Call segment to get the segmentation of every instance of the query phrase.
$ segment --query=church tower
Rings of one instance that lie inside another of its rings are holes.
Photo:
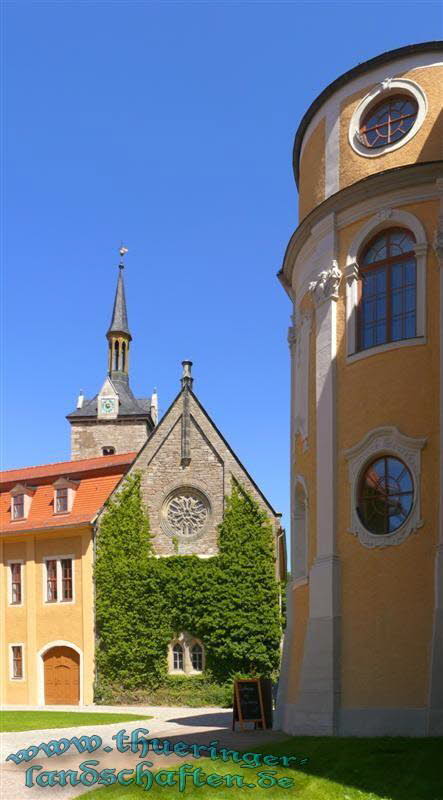
[[[150,398],[137,398],[133,395],[129,382],[129,353],[132,337],[129,329],[123,275],[124,265],[123,258],[127,250],[122,247],[120,251],[119,271],[111,321],[106,337],[108,341],[108,367],[107,376],[98,394],[91,399],[87,399],[80,392],[76,410],[66,416],[71,425],[71,458],[75,460],[105,455],[110,455],[140,450],[146,439],[157,423],[157,396],[155,392]]]

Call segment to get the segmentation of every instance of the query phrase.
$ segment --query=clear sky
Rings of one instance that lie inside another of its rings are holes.
[[[106,373],[106,339],[116,282],[120,240],[129,248],[125,276],[130,326],[133,336],[131,382],[135,394],[146,395],[157,386],[161,412],[166,410],[178,390],[182,358],[194,360],[195,392],[276,509],[286,513],[289,505],[289,359],[286,339],[291,305],[276,278],[288,240],[296,224],[297,199],[291,164],[293,136],[305,109],[326,85],[352,66],[391,48],[442,37],[440,2],[81,2],[4,2],[4,159],[3,334],[3,468],[59,461],[70,457],[67,415],[74,408],[80,388],[88,397],[98,392]]]

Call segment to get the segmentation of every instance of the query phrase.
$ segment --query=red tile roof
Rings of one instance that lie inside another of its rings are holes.
[[[5,534],[85,524],[91,522],[136,456],[135,452],[126,454],[51,464],[0,472],[0,531]],[[53,483],[57,478],[67,476],[78,481],[72,512],[54,515],[54,492]],[[32,499],[28,518],[20,521],[11,521],[11,498],[10,489],[18,483],[25,483],[35,489]]]
[[[0,487],[4,483],[16,483],[29,481],[31,479],[65,475],[69,475],[73,476],[74,474],[97,469],[105,469],[116,466],[118,467],[131,464],[137,454],[136,452],[131,452],[127,453],[72,461],[57,462],[44,465],[40,465],[20,468],[4,471],[0,471]]]

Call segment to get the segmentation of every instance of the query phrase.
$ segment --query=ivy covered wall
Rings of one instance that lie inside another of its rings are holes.
[[[238,483],[233,483],[231,495],[227,498],[224,519],[219,528],[219,554],[211,558],[201,559],[196,556],[174,556],[156,558],[152,550],[147,509],[142,505],[139,473],[126,478],[119,493],[109,501],[101,519],[96,539],[95,576],[96,608],[96,697],[110,697],[114,691],[156,688],[167,680],[167,647],[179,632],[187,631],[204,643],[206,658],[206,669],[216,682],[224,683],[236,673],[272,676],[279,666],[281,632],[280,587],[275,575],[274,538],[270,521],[254,499]]]

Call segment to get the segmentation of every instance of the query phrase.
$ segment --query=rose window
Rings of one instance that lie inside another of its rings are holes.
[[[182,488],[175,491],[168,499],[163,510],[163,522],[167,532],[169,535],[178,536],[182,538],[188,538],[198,536],[203,530],[207,522],[209,515],[209,504],[207,499],[202,493],[195,489],[189,488]]]

